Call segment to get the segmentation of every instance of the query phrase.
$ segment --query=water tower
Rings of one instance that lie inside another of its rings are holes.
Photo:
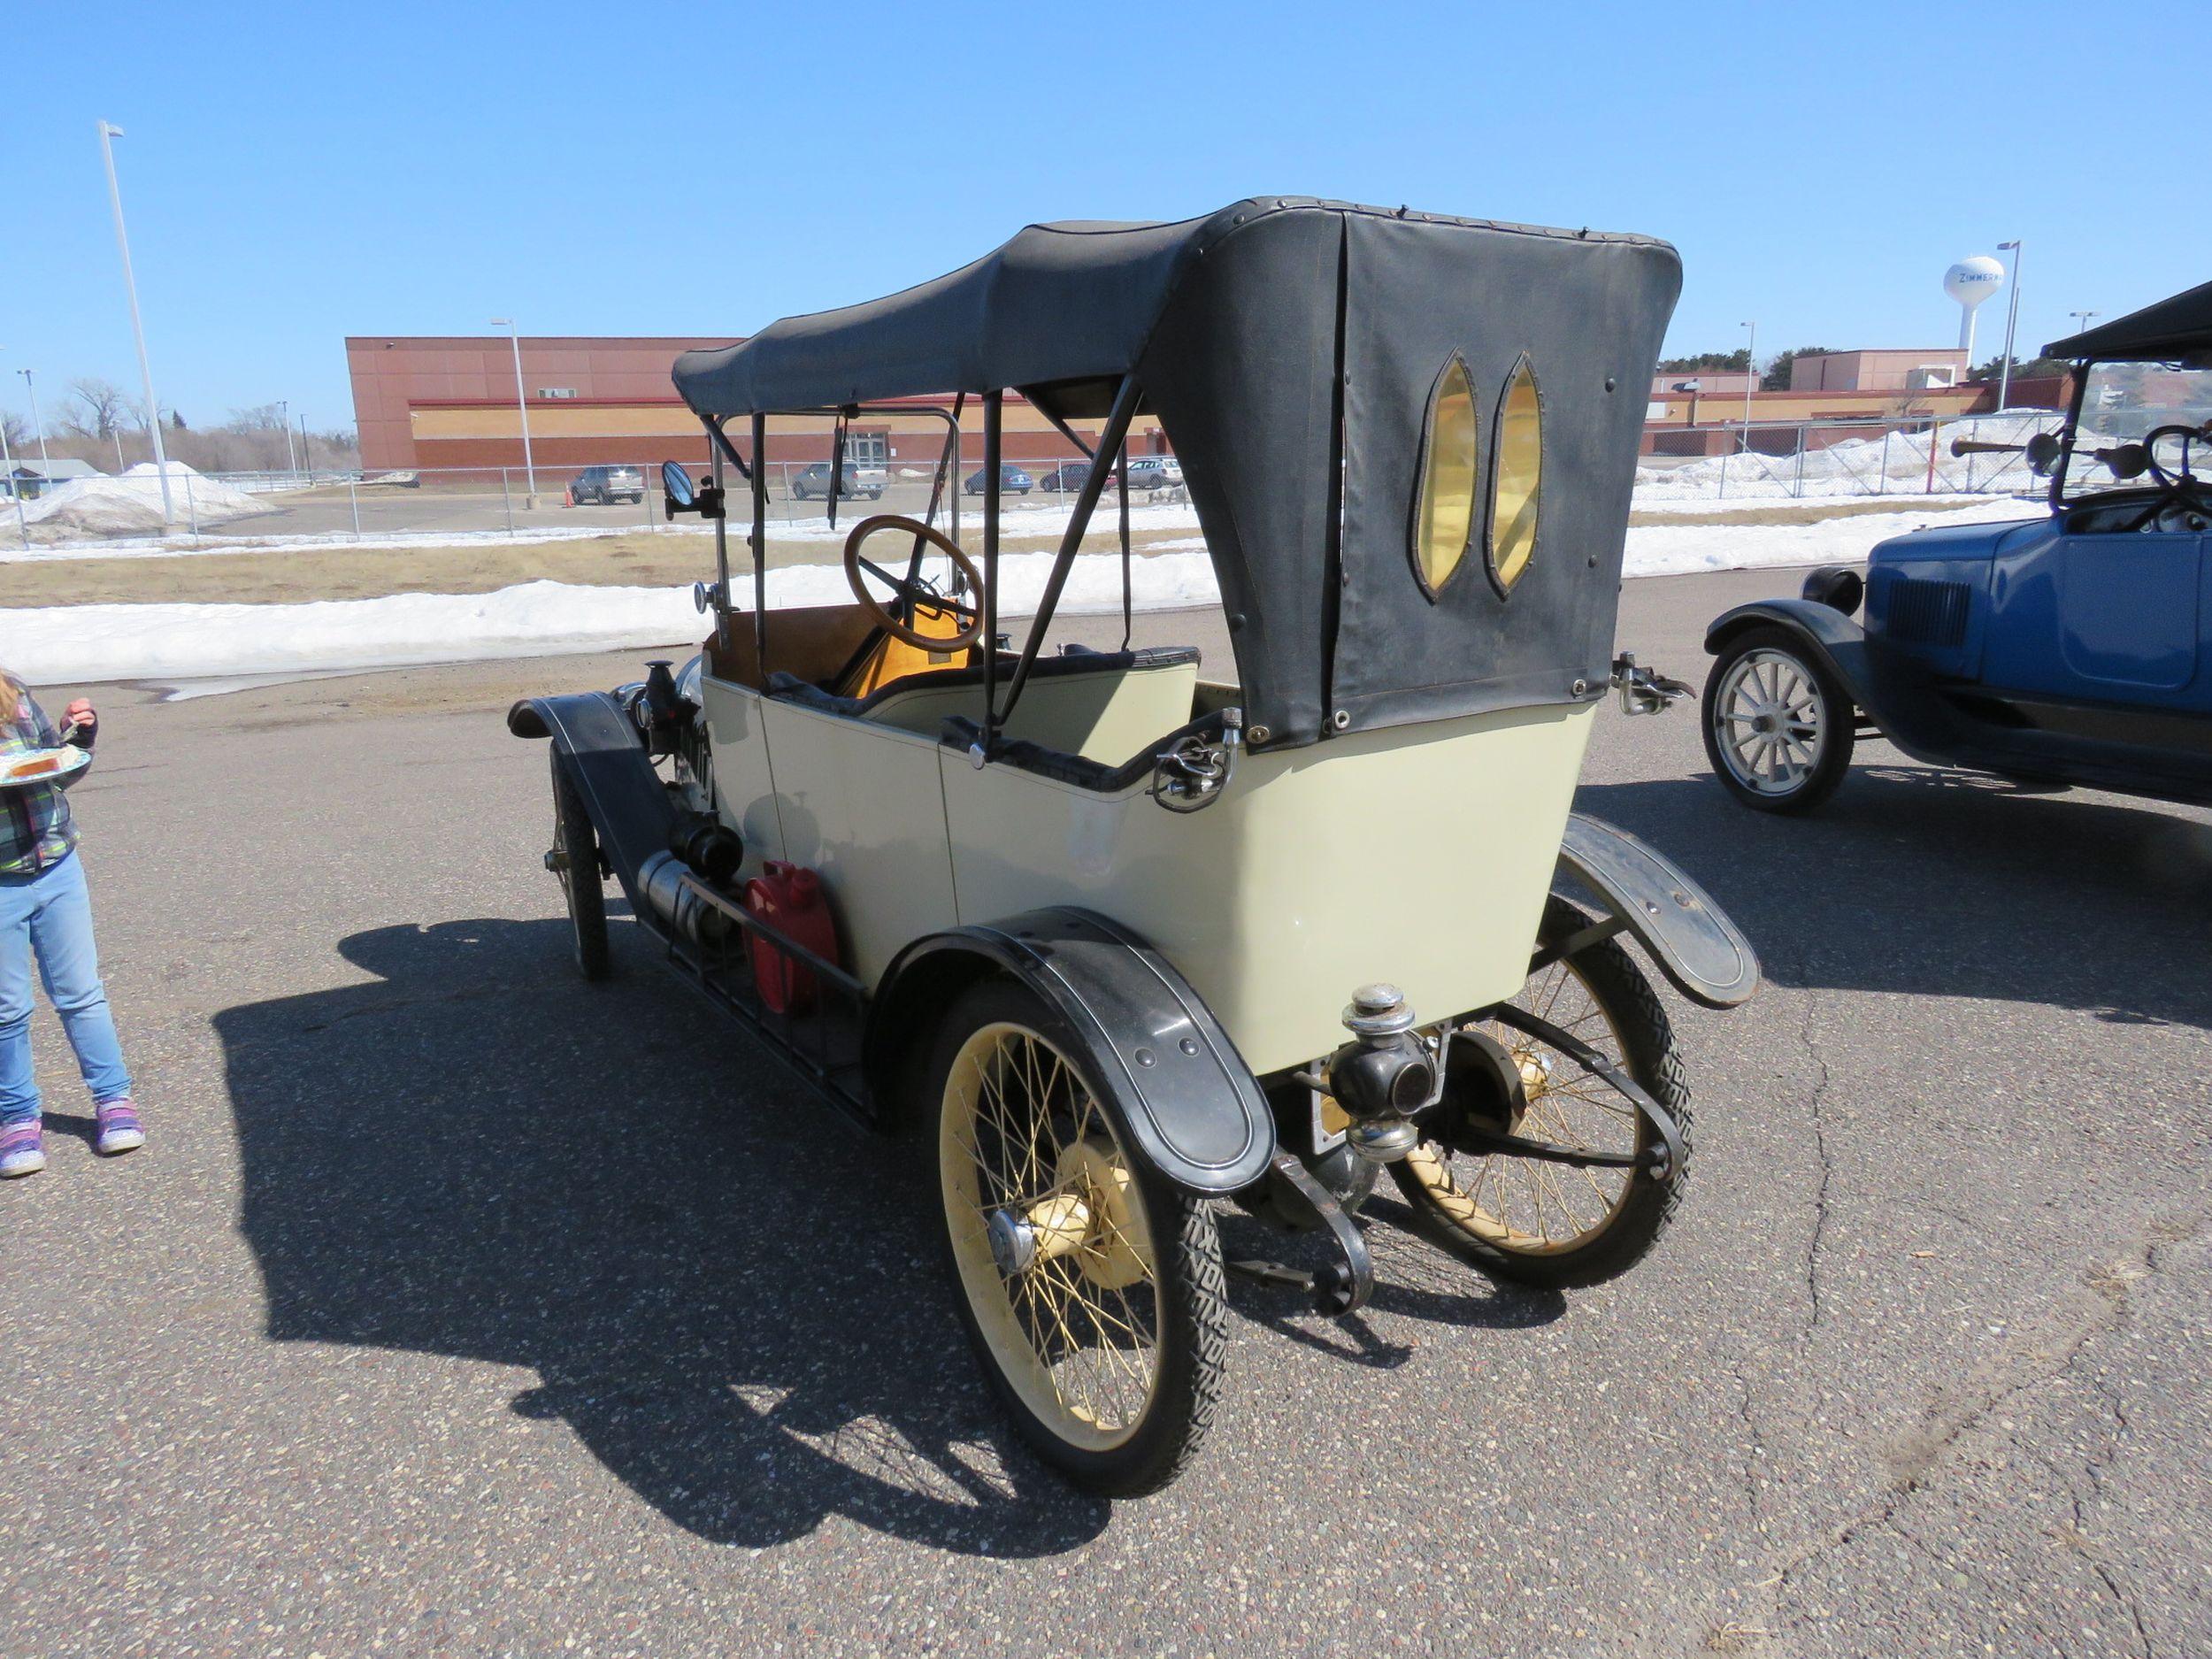
[[[1962,308],[1958,344],[1966,354],[1966,373],[1972,373],[1977,309],[2001,288],[2004,280],[2003,266],[1993,257],[1976,255],[1955,263],[1945,272],[1944,291]]]

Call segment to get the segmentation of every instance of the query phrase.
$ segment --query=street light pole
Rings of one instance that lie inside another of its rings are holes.
[[[1752,419],[1753,393],[1758,380],[1756,354],[1755,350],[1756,326],[1755,321],[1748,321],[1741,324],[1749,333],[1747,349],[1747,365],[1744,411],[1744,447],[1747,451],[1749,429]]]
[[[103,119],[97,122],[142,375],[152,452],[160,484],[165,526],[174,521],[165,449],[160,430],[159,408],[153,387],[112,155],[111,140],[124,133]]]
[[[292,431],[288,411],[288,400],[280,400],[280,419],[287,442],[288,470],[296,473],[298,467],[294,453]]]
[[[42,469],[50,465],[45,436],[35,398],[34,371],[27,367],[18,371],[26,380],[35,434],[37,437]]]
[[[2000,412],[2009,406],[2009,384],[2013,365],[2017,315],[2020,297],[2019,277],[2024,243],[2021,239],[1998,243],[2001,251],[2010,251],[2012,255],[2011,291],[2009,298],[1998,409]],[[1972,366],[1970,362],[1968,368],[1970,374]]]
[[[526,398],[519,349],[518,326],[513,319],[492,319],[493,325],[510,326],[523,449],[526,477],[526,491],[530,505],[534,506],[536,491],[527,413]]]
[[[2076,331],[2078,334],[2086,332],[2090,320],[2101,312],[2092,310],[2069,311],[2068,315],[2078,321],[2078,326]]]

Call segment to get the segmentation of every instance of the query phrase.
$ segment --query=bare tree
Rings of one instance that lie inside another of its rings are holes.
[[[119,388],[104,380],[89,377],[73,380],[62,420],[67,431],[104,441],[111,439],[121,427],[131,406],[127,396]]]
[[[261,432],[284,432],[288,424],[280,404],[272,403],[247,408],[234,408],[229,411],[228,430],[241,433]]]
[[[29,427],[28,423],[14,414],[0,411],[0,434],[4,434],[10,452],[20,456],[27,447],[35,447],[36,441]]]

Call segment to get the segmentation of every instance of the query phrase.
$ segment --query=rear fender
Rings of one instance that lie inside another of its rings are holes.
[[[863,1054],[872,1093],[894,1122],[928,1105],[911,1099],[911,1083],[954,997],[977,979],[1002,972],[1021,981],[1054,1009],[1081,1046],[1079,1056],[1126,1146],[1175,1185],[1199,1195],[1217,1196],[1247,1187],[1264,1176],[1276,1147],[1272,1115],[1250,1071],[1196,993],[1155,949],[1104,918],[1073,908],[1052,908],[926,936],[908,945],[888,967],[871,1004]]]
[[[1571,813],[1557,866],[1566,883],[1585,888],[1639,941],[1671,984],[1686,996],[1709,1008],[1725,1009],[1744,1003],[1757,991],[1763,976],[1755,950],[1741,931],[1710,896],[1671,861],[1632,833],[1586,814]]]
[[[549,738],[564,771],[573,784],[633,909],[640,909],[635,882],[638,871],[649,857],[669,848],[678,815],[671,795],[643,748],[637,727],[611,693],[589,693],[520,700],[508,712],[508,729],[518,737]]]

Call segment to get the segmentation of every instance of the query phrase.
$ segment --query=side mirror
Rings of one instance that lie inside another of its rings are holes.
[[[2056,434],[2046,431],[2032,434],[2025,445],[2024,453],[2031,470],[2039,476],[2047,476],[2056,464],[2060,452],[2060,442]]]
[[[663,462],[660,469],[667,513],[672,518],[676,512],[689,510],[695,505],[696,500],[691,479],[682,465],[673,460]]]

